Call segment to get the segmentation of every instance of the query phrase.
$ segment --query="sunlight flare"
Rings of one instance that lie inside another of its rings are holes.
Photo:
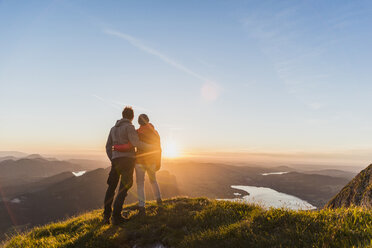
[[[181,156],[181,154],[178,145],[173,141],[169,141],[164,143],[162,151],[163,152],[163,156],[167,158],[176,158]]]

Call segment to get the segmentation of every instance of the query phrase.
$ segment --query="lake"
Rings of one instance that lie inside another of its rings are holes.
[[[272,172],[268,173],[262,173],[261,175],[265,176],[270,175],[281,175],[289,173],[290,172]]]
[[[72,172],[73,175],[77,177],[84,175],[86,172],[87,171],[79,171],[77,172]]]
[[[241,198],[230,199],[236,201],[242,201],[248,203],[253,203],[261,205],[263,207],[268,208],[272,207],[277,208],[282,208],[282,207],[294,210],[309,210],[316,209],[316,207],[305,201],[297,197],[283,193],[277,191],[270,188],[263,187],[247,186],[237,185],[233,185],[232,188],[242,190],[250,194],[245,196]]]

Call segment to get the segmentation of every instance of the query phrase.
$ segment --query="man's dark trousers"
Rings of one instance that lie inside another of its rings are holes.
[[[115,196],[115,191],[120,180],[120,185],[119,190],[115,199],[113,213],[113,218],[121,217],[122,210],[124,201],[128,191],[133,185],[133,175],[135,164],[135,158],[123,157],[117,158],[112,160],[112,165],[110,173],[107,181],[108,187],[105,197],[104,208],[104,214],[107,218],[111,216],[112,208],[111,208],[114,196]]]

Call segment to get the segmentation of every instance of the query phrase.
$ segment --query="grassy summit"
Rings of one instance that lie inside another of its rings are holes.
[[[163,208],[152,204],[147,205],[147,217],[138,216],[133,204],[125,208],[130,219],[125,225],[118,227],[101,224],[102,216],[102,211],[98,210],[64,221],[36,228],[28,233],[13,237],[4,247],[8,247],[126,247],[149,247],[160,243],[167,247],[372,247],[372,211],[358,208],[312,211],[295,211],[280,209],[265,210],[258,206],[232,202],[211,200],[203,198],[177,198],[164,201]]]

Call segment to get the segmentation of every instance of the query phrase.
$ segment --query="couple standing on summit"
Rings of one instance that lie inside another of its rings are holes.
[[[161,152],[160,137],[158,133],[150,122],[148,116],[144,114],[139,115],[138,122],[140,127],[137,131],[132,123],[134,116],[134,110],[130,107],[125,107],[122,113],[122,118],[116,122],[115,126],[111,128],[106,145],[106,152],[112,164],[107,182],[108,186],[105,197],[104,204],[104,223],[110,223],[110,218],[112,214],[112,223],[115,225],[124,223],[126,220],[122,215],[123,204],[128,191],[132,187],[133,181],[133,172],[136,171],[137,190],[139,205],[139,213],[145,215],[145,200],[144,185],[145,173],[147,172],[158,204],[162,203],[159,187],[156,178],[156,171],[160,170],[161,160]],[[120,181],[119,190],[114,202],[115,191]],[[114,201],[113,212],[112,210],[112,202]]]

